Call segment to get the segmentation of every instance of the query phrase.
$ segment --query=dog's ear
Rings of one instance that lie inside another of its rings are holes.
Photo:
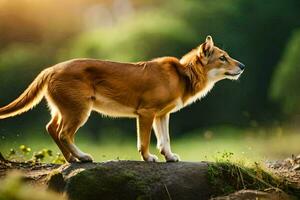
[[[213,50],[214,44],[212,37],[209,34],[206,38],[206,41],[199,46],[198,50],[198,54],[199,58],[208,58],[211,54]]]

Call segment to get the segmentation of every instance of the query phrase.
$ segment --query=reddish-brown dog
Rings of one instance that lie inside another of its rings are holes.
[[[131,117],[137,119],[138,150],[145,161],[157,161],[157,157],[149,152],[150,135],[153,126],[157,141],[157,148],[165,157],[166,161],[179,161],[179,156],[171,152],[169,133],[169,115],[205,96],[212,88],[217,81],[224,79],[238,79],[244,69],[244,65],[230,57],[226,52],[214,46],[211,36],[207,36],[206,41],[197,48],[185,55],[180,60],[174,57],[164,57],[145,62],[133,63],[122,63],[92,59],[76,59],[64,62],[43,70],[25,91],[14,101],[8,105],[0,108],[0,119],[14,116],[27,111],[40,102],[44,96],[48,102],[52,118],[47,126],[47,130],[59,147],[68,162],[85,161],[92,161],[92,157],[79,149],[74,143],[74,137],[76,132],[87,120],[92,110],[108,116],[117,117]]]

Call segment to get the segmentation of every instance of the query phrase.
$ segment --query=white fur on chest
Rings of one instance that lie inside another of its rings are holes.
[[[207,86],[200,91],[195,95],[189,98],[185,104],[184,106],[188,105],[195,102],[195,101],[199,100],[205,96],[206,96],[209,91],[213,88],[214,84],[213,81],[212,83],[208,83]]]
[[[176,100],[176,107],[170,112],[175,112],[190,104],[195,102],[195,101],[199,100],[205,96],[206,96],[208,92],[212,89],[215,83],[216,82],[211,82],[207,84],[205,88],[204,88],[196,94],[188,99],[184,104],[181,98],[180,98]]]

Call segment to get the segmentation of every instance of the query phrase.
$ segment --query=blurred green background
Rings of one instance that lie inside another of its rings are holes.
[[[238,82],[222,81],[218,83],[205,99],[172,115],[170,126],[171,136],[174,140],[174,151],[178,152],[186,160],[199,160],[208,159],[219,152],[227,151],[253,158],[266,159],[280,158],[292,154],[300,153],[300,114],[300,83],[298,76],[300,69],[300,1],[296,0],[217,0],[213,1],[203,0],[72,0],[45,0],[41,1],[31,0],[0,0],[0,105],[4,106],[17,97],[43,68],[71,58],[86,57],[108,60],[136,62],[162,56],[173,56],[180,57],[204,41],[207,34],[212,35],[216,45],[228,51],[231,56],[246,64],[246,70]],[[79,145],[99,160],[119,158],[124,159],[139,159],[135,149],[135,121],[126,119],[113,119],[103,118],[95,112],[78,134]],[[50,117],[46,103],[42,102],[36,109],[17,117],[0,121],[0,151],[5,153],[11,148],[24,143],[36,149],[50,147],[57,150],[44,128]]]

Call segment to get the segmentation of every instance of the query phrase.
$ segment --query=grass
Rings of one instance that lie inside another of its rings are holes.
[[[184,161],[215,161],[227,152],[232,153],[231,160],[236,160],[246,162],[259,162],[263,160],[271,160],[282,159],[292,155],[300,153],[300,145],[299,147],[300,135],[297,131],[279,128],[259,129],[240,129],[224,127],[220,127],[207,130],[184,134],[184,135],[171,141],[173,151],[179,154]],[[97,140],[88,138],[79,133],[77,137],[76,144],[84,151],[92,155],[96,161],[101,161],[117,159],[128,160],[141,160],[136,148],[136,141],[132,138],[128,139],[124,137],[111,137],[103,136]],[[34,136],[30,135],[7,138],[0,139],[0,151],[4,155],[8,155],[11,148],[18,149],[20,145],[25,145],[31,148],[31,152],[27,153],[26,158],[32,157],[32,152],[37,152],[43,149],[51,149],[54,156],[59,150],[56,145],[52,140],[48,134],[35,134]],[[155,139],[152,140],[151,152],[160,155],[155,147]],[[160,160],[163,161],[163,157],[160,156]],[[44,161],[52,160],[49,158]]]
[[[214,196],[220,196],[227,195],[236,191],[248,189],[254,190],[265,191],[272,191],[277,193],[277,195],[285,193],[291,195],[299,195],[300,189],[292,184],[277,176],[275,176],[263,167],[257,163],[251,167],[244,166],[239,164],[227,161],[225,162],[220,162],[210,163],[208,169],[209,181],[212,186],[214,190]]]

